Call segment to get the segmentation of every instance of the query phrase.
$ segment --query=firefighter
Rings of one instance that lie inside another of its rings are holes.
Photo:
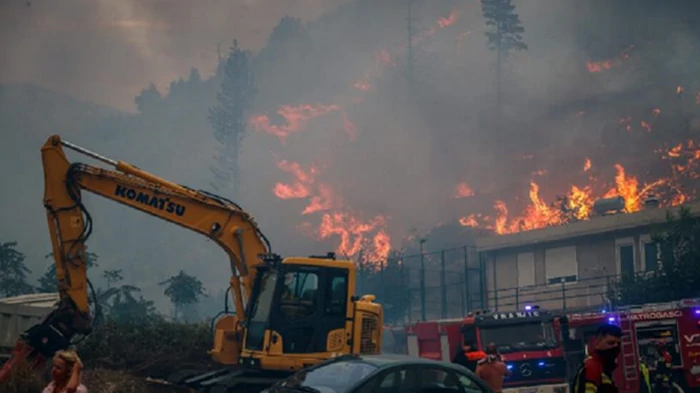
[[[650,380],[650,376],[649,371],[646,365],[643,361],[640,361],[640,373],[641,377],[640,384],[640,389],[639,393],[652,393],[652,386]]]
[[[656,344],[657,352],[655,377],[654,379],[655,391],[659,393],[666,393],[671,392],[671,376],[672,358],[666,347],[665,343],[662,341],[657,341]]]
[[[475,372],[478,361],[486,357],[485,353],[477,348],[471,340],[465,340],[462,346],[458,348],[455,355],[452,360],[452,363],[458,364],[463,366],[470,370],[470,371]]]
[[[478,361],[476,369],[476,375],[488,385],[494,393],[502,393],[503,383],[504,379],[512,374],[503,361],[497,349],[497,347],[494,342],[487,344],[486,351],[487,357],[484,358]]]
[[[613,372],[617,366],[617,358],[620,352],[620,347],[622,332],[620,328],[613,324],[603,324],[597,329],[596,334],[595,350],[583,361],[579,368],[573,381],[572,393],[618,393],[618,389],[613,380]]]

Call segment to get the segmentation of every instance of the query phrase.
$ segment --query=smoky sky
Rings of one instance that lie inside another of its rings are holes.
[[[640,39],[625,68],[618,65],[605,73],[591,74],[585,65],[593,56],[584,45],[587,41],[607,42],[613,38],[607,29],[596,29],[597,7],[589,7],[582,17],[579,0],[515,0],[523,24],[528,51],[518,53],[504,65],[504,117],[508,118],[506,137],[510,153],[492,154],[498,144],[487,120],[494,103],[494,55],[486,48],[485,27],[478,0],[420,0],[414,12],[417,29],[437,29],[437,21],[457,10],[457,22],[415,47],[415,77],[422,101],[415,103],[405,89],[406,0],[137,1],[29,0],[0,0],[0,83],[29,82],[89,101],[133,111],[133,96],[153,81],[163,93],[171,81],[188,75],[191,67],[198,67],[205,79],[212,74],[217,58],[217,43],[224,53],[235,37],[245,49],[262,49],[276,24],[285,13],[311,22],[312,47],[304,59],[288,55],[279,42],[272,61],[260,67],[255,112],[273,116],[280,104],[320,103],[340,105],[358,128],[357,140],[348,140],[339,111],[311,122],[283,145],[274,137],[255,131],[243,142],[241,204],[254,215],[276,251],[284,255],[304,255],[311,250],[327,251],[338,245],[337,236],[320,245],[297,228],[305,221],[318,228],[319,216],[302,216],[306,200],[281,201],[271,192],[275,183],[295,180],[276,166],[276,159],[298,162],[307,169],[314,164],[324,164],[319,180],[330,185],[365,220],[378,215],[387,216],[393,246],[401,247],[403,232],[423,232],[472,212],[492,214],[494,199],[522,205],[527,203],[528,183],[536,170],[547,169],[555,176],[537,179],[549,199],[566,189],[589,155],[597,167],[607,167],[606,179],[614,177],[613,160],[631,161],[622,154],[635,144],[633,134],[613,153],[601,149],[606,143],[600,135],[621,116],[634,115],[620,104],[635,103],[648,121],[653,109],[660,104],[664,115],[672,112],[667,95],[673,98],[680,68],[672,64],[698,64],[690,56],[662,58],[651,72],[645,55],[659,49]],[[52,116],[66,115],[58,131],[50,120],[38,128],[33,121],[48,120],[45,111],[28,103],[4,114],[0,99],[0,125],[15,138],[0,145],[0,160],[16,169],[6,174],[17,193],[0,194],[0,215],[13,225],[0,226],[0,236],[19,240],[36,275],[42,271],[49,242],[40,200],[43,184],[38,150],[49,132],[59,132],[73,142],[114,158],[124,160],[170,180],[207,190],[211,179],[210,165],[217,146],[206,118],[207,106],[214,103],[217,89],[212,86],[198,102],[186,102],[186,107],[132,116],[124,127],[115,123],[113,133],[81,132],[73,113],[88,115],[90,111],[61,97],[62,106],[51,107]],[[183,269],[196,269],[208,288],[221,288],[228,269],[223,253],[213,245],[176,227],[93,196],[87,198],[97,228],[89,246],[101,256],[102,267],[120,267],[150,294],[163,292],[156,282]],[[363,103],[354,104],[357,93],[350,85],[376,69],[376,50],[388,49],[397,65],[376,78],[366,78],[371,87]],[[484,198],[453,199],[456,183],[466,182]],[[681,33],[664,48],[677,53],[698,40]],[[595,56],[595,61],[614,57],[634,41],[617,37],[621,44]],[[640,106],[644,83],[652,78],[659,87],[659,97],[647,97]],[[596,36],[582,41],[576,32],[587,22]],[[327,21],[316,20],[322,14],[335,11],[340,4],[351,5]],[[5,99],[18,103],[22,94],[9,92]],[[5,126],[3,117],[21,121]],[[667,21],[657,20],[656,28],[663,29]],[[303,78],[305,68],[314,70]]]
[[[135,109],[133,97],[152,81],[162,90],[174,79],[188,74],[191,67],[197,67],[205,77],[213,72],[217,59],[217,44],[225,53],[235,37],[246,48],[257,50],[263,46],[273,27],[284,14],[310,21],[347,0],[199,0],[115,0],[101,1],[79,0],[2,0],[0,7],[0,83],[28,82],[69,94],[80,99],[131,111]]]

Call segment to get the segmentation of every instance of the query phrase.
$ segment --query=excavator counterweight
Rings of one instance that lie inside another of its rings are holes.
[[[86,243],[92,231],[92,219],[81,197],[82,191],[87,191],[206,236],[227,253],[231,270],[229,285],[235,312],[225,314],[214,321],[213,347],[208,353],[221,368],[204,374],[186,370],[164,382],[205,391],[244,391],[252,386],[263,387],[300,369],[343,354],[378,353],[381,347],[382,308],[371,295],[355,296],[355,265],[349,260],[339,260],[331,253],[324,257],[281,257],[271,252],[270,244],[251,215],[234,202],[202,190],[195,190],[161,178],[125,162],[111,159],[68,142],[55,135],[47,140],[41,150],[45,184],[44,202],[56,269],[57,286],[60,298],[56,308],[43,321],[24,332],[18,341],[13,357],[0,372],[0,382],[6,378],[18,359],[25,358],[38,369],[59,350],[67,348],[78,338],[89,335],[94,325],[90,309],[86,260]],[[64,147],[109,165],[110,169],[68,161]]]

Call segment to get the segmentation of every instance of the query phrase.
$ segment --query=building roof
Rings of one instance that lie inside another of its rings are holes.
[[[12,297],[0,298],[0,305],[17,305],[43,308],[52,307],[59,299],[59,293],[39,293],[37,294],[28,294]]]
[[[624,213],[592,218],[588,220],[569,223],[562,225],[504,235],[487,236],[476,239],[477,251],[489,251],[500,250],[528,245],[549,243],[576,237],[600,234],[608,232],[641,227],[665,222],[668,210],[677,211],[679,207],[669,209],[663,208],[655,208],[632,213]],[[692,215],[700,217],[700,200],[683,205],[690,209]]]

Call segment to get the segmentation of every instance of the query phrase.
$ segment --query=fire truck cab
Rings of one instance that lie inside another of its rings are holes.
[[[613,323],[619,325],[623,333],[620,356],[613,378],[621,393],[639,393],[641,378],[639,370],[640,362],[644,363],[653,375],[658,355],[657,343],[663,342],[672,359],[673,381],[686,392],[700,390],[700,299],[688,299],[672,302],[647,304],[638,306],[627,306],[611,312],[602,312],[574,314],[569,315],[569,339],[566,350],[567,361],[572,364],[578,364],[587,356],[595,338],[595,331],[601,323]]]
[[[519,393],[566,393],[568,389],[567,376],[567,368],[563,352],[562,337],[569,337],[566,319],[531,305],[521,311],[507,312],[490,312],[486,311],[470,313],[466,318],[419,322],[407,328],[407,348],[410,355],[449,362],[466,341],[472,343],[476,349],[483,350],[492,341],[497,347],[512,375],[504,380],[504,392]]]

